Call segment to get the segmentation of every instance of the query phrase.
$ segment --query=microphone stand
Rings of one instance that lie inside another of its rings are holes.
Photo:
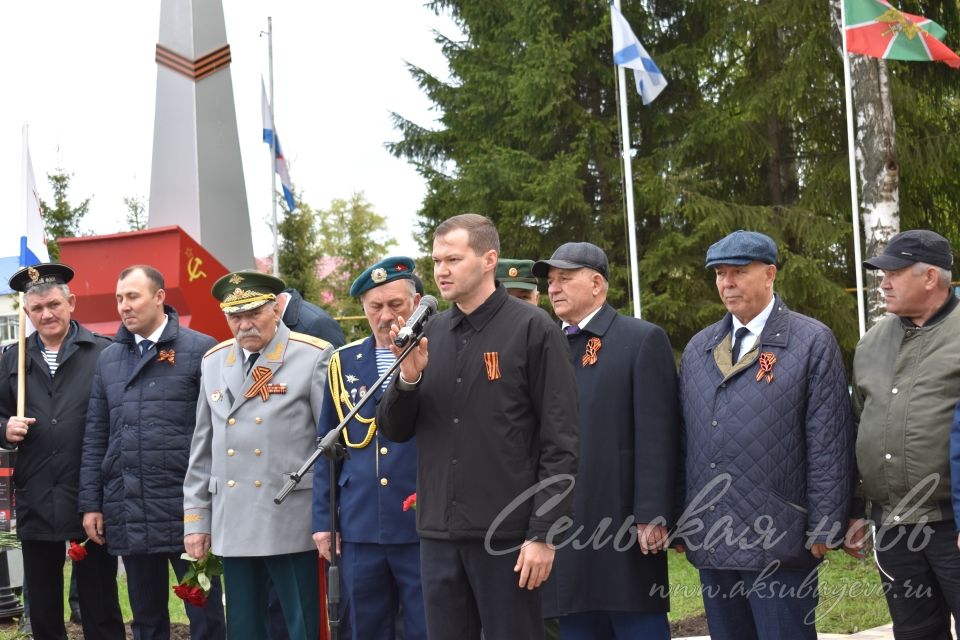
[[[331,558],[329,564],[327,600],[329,620],[332,640],[340,640],[339,604],[340,600],[340,575],[336,550],[338,527],[337,463],[349,455],[340,440],[342,431],[358,412],[373,396],[373,392],[384,384],[399,368],[402,362],[419,343],[423,335],[423,327],[420,332],[414,336],[387,371],[371,386],[339,424],[318,440],[317,448],[303,464],[297,472],[291,474],[288,481],[274,499],[275,504],[281,504],[310,470],[321,455],[327,455],[330,478],[330,508]]]

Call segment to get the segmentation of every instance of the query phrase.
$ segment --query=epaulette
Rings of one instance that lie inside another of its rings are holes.
[[[235,343],[235,339],[231,338],[216,345],[210,349],[205,353],[203,357],[205,358],[218,351],[222,349]]]
[[[335,350],[338,351],[343,351],[347,349],[361,345],[367,338],[362,338],[352,342],[348,343]]]
[[[322,339],[310,335],[297,332],[290,332],[290,339],[300,342],[306,343],[321,349],[325,349],[331,346],[330,343]]]

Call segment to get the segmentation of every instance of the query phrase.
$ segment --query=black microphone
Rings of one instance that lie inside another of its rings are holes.
[[[426,322],[431,315],[437,311],[438,305],[437,299],[431,295],[426,295],[421,298],[419,305],[409,319],[407,319],[405,326],[400,329],[394,342],[397,347],[403,348],[416,336],[420,335]]]

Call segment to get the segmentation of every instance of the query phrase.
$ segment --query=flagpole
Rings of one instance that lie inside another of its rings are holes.
[[[867,327],[863,298],[863,259],[860,249],[860,205],[857,195],[857,179],[856,142],[854,138],[853,121],[853,84],[850,74],[850,55],[847,51],[847,13],[844,0],[840,0],[840,34],[843,44],[843,91],[847,114],[847,161],[850,171],[850,204],[853,220],[853,256],[854,270],[857,276],[857,324],[862,339]]]
[[[617,71],[620,115],[622,151],[624,172],[624,184],[627,214],[627,230],[631,279],[631,290],[634,303],[633,310],[634,317],[642,318],[638,268],[638,259],[632,173],[632,162],[629,143],[629,127],[627,97],[624,66],[614,64]],[[620,11],[620,0],[614,0],[615,7]]]
[[[270,168],[271,180],[272,226],[273,248],[272,274],[279,277],[279,254],[276,180],[277,140],[274,113],[274,89],[273,66],[272,29],[272,17],[267,16],[268,26],[267,32],[268,42],[269,109],[271,130],[271,164]]]

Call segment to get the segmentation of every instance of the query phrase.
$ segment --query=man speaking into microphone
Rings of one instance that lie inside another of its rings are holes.
[[[395,618],[402,611],[405,640],[427,640],[420,577],[420,545],[415,526],[415,511],[403,509],[404,500],[416,491],[416,442],[394,443],[380,435],[375,418],[376,405],[388,383],[374,388],[376,381],[395,363],[389,331],[399,316],[425,320],[430,303],[416,307],[420,299],[413,276],[414,262],[408,257],[391,257],[370,266],[351,284],[350,295],[359,298],[373,335],[338,349],[330,360],[318,431],[320,439],[337,427],[367,393],[374,394],[340,433],[348,452],[338,469],[341,570],[345,607],[353,637],[368,640],[394,640]],[[313,538],[322,556],[331,560],[329,459],[321,456],[315,465],[313,488]],[[429,295],[432,306],[436,310],[436,300]]]
[[[390,439],[402,443],[417,435],[417,529],[420,536],[421,572],[428,636],[433,640],[478,640],[482,630],[486,640],[543,639],[540,586],[550,573],[554,555],[548,534],[558,519],[572,515],[572,481],[578,457],[578,418],[576,385],[565,337],[544,311],[510,296],[494,278],[500,249],[497,231],[490,219],[471,213],[449,218],[436,229],[433,246],[434,277],[442,297],[455,305],[432,318],[425,327],[424,338],[403,362],[380,401],[377,412],[378,428]],[[395,326],[390,335],[395,339],[400,330]]]

